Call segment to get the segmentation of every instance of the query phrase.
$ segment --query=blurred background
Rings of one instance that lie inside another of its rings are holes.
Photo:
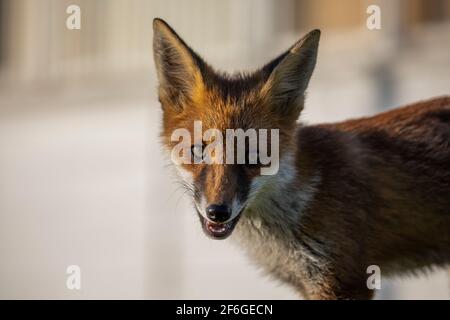
[[[216,67],[229,71],[256,68],[280,53],[312,28],[321,28],[322,36],[317,67],[312,79],[302,120],[311,123],[326,122],[373,114],[405,103],[450,93],[450,0],[388,0],[382,1],[336,0],[189,0],[83,0],[0,0],[0,298],[88,298],[118,298],[265,299],[298,298],[291,289],[261,275],[261,271],[248,261],[243,251],[231,241],[211,241],[204,236],[190,203],[170,177],[166,159],[161,153],[158,139],[161,113],[155,92],[156,82],[152,54],[152,19],[159,16],[167,20],[190,45]],[[418,278],[382,279],[382,288],[376,297],[386,299],[449,299],[449,282],[446,271],[440,271]],[[81,30],[66,29],[66,8],[73,3],[81,8]],[[381,30],[370,30],[366,27],[367,7],[376,3],[381,9]],[[82,290],[68,290],[66,268],[70,265],[80,265]]]

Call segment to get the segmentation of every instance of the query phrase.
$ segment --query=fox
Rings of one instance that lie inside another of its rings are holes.
[[[449,266],[450,254],[450,96],[444,96],[418,102],[372,116],[335,123],[307,125],[299,119],[305,103],[305,94],[317,61],[320,30],[311,31],[278,56],[256,71],[231,74],[216,70],[202,58],[162,19],[156,17],[153,22],[153,52],[158,82],[157,90],[162,112],[162,128],[160,136],[164,150],[169,153],[178,143],[172,136],[173,131],[181,127],[193,134],[194,121],[201,121],[203,131],[212,128],[224,133],[228,129],[278,129],[278,171],[270,175],[261,175],[262,163],[189,163],[173,164],[178,177],[190,196],[204,234],[213,239],[231,239],[242,247],[250,259],[268,275],[290,286],[304,299],[373,299],[374,291],[368,284],[368,266],[378,266],[383,276],[411,275]],[[186,152],[193,158],[212,142],[202,140],[200,148],[193,144]]]

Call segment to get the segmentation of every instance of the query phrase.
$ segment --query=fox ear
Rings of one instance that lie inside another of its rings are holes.
[[[175,32],[168,24],[161,19],[155,18],[153,22],[154,35],[153,40],[153,51],[159,85],[159,95],[160,99],[163,104],[169,104],[173,107],[181,111],[187,100],[192,99],[195,89],[202,85],[201,66],[203,63],[200,57],[191,49],[186,44]]]
[[[292,46],[289,50],[267,65],[263,69],[266,73],[268,68],[272,69],[262,89],[263,95],[278,112],[282,112],[288,115],[292,115],[298,117],[303,107],[304,99],[304,95],[315,66],[317,55],[320,36],[320,30],[313,30]]]

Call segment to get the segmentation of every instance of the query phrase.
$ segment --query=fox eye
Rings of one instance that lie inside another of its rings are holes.
[[[194,162],[194,163],[198,163],[202,162],[203,158],[203,148],[204,146],[199,144],[195,144],[191,146],[191,155]]]

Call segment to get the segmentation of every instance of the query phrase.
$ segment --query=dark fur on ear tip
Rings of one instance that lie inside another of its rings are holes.
[[[157,28],[159,24],[164,23],[164,22],[165,21],[160,18],[157,17],[153,19],[153,28]]]
[[[321,30],[319,29],[315,29],[313,30],[308,34],[310,35],[319,36],[319,38],[321,34]]]
[[[320,29],[315,29],[311,31],[298,41],[291,47],[290,52],[294,53],[298,51],[301,48],[305,49],[309,47],[317,47],[320,39],[321,33]]]
[[[160,18],[154,18],[153,21],[153,30],[155,33],[164,32],[171,34],[177,38],[178,40],[182,41],[182,40],[175,31],[167,22]]]
[[[166,28],[171,29],[167,22],[166,22],[162,19],[157,17],[153,19],[153,30],[155,31],[160,30],[160,29],[165,27]]]

